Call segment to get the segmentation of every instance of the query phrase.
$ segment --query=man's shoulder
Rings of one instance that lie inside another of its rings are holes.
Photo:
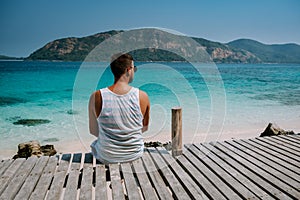
[[[144,91],[139,89],[139,94],[140,100],[148,101],[148,94]]]

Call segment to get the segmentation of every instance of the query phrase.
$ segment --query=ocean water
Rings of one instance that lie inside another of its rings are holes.
[[[151,103],[151,119],[149,131],[144,134],[145,141],[153,140],[170,141],[171,108],[179,106],[183,108],[183,135],[184,143],[255,137],[261,133],[270,121],[285,129],[300,132],[300,64],[215,64],[164,63],[150,63],[136,63],[138,70],[131,85],[139,88],[147,92]],[[88,133],[87,106],[90,94],[95,90],[112,84],[113,78],[107,63],[55,62],[41,62],[1,61],[0,66],[0,154],[15,152],[19,143],[31,140],[37,140],[44,144],[49,143],[60,145],[64,152],[63,144],[75,142],[82,144],[88,151],[90,142],[96,139]],[[29,126],[16,124],[19,120],[36,119],[49,120],[49,123],[40,124]]]

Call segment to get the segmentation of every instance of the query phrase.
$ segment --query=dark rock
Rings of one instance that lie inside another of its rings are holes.
[[[20,158],[27,158],[33,156],[39,156],[37,157],[44,156],[51,156],[56,154],[56,151],[53,145],[48,145],[40,146],[40,143],[37,141],[28,141],[30,142],[20,143],[18,146],[18,150],[17,154],[13,157],[13,159]]]
[[[162,143],[158,141],[154,142],[150,141],[151,142],[144,142],[144,146],[147,147],[163,147],[167,149],[165,150],[169,150],[168,151],[172,149],[172,145],[170,141],[165,143]]]
[[[42,124],[49,123],[52,121],[45,119],[20,119],[12,123],[15,125],[33,126],[39,125]]]
[[[56,142],[60,140],[57,138],[48,138],[41,141],[43,142],[41,143],[46,142]]]
[[[54,147],[54,145],[43,145],[45,146],[41,146],[41,149],[40,147],[42,153],[43,153],[44,156],[52,156],[56,154],[57,152]]]
[[[67,114],[72,115],[78,114],[79,112],[71,109],[67,111]]]
[[[21,119],[21,116],[16,116],[12,117],[6,118],[6,120],[11,122]]]
[[[16,104],[20,103],[24,103],[28,101],[27,100],[19,98],[11,97],[0,96],[0,106],[4,106]]]
[[[260,137],[269,136],[285,135],[294,134],[294,132],[292,131],[286,131],[282,129],[276,125],[271,123],[270,122],[266,128],[263,133],[260,134]]]
[[[42,154],[40,150],[40,145],[38,141],[28,141],[30,142],[20,143],[18,146],[18,150],[17,155],[14,156],[14,158],[27,158],[33,155],[36,156],[41,156]]]

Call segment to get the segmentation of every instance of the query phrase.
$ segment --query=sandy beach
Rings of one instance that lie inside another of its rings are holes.
[[[183,144],[208,142],[215,141],[223,141],[237,139],[248,139],[258,137],[264,130],[268,124],[262,123],[254,127],[236,127],[225,124],[221,133],[206,133],[188,134],[187,135],[188,131],[183,131]],[[87,153],[91,151],[89,145],[97,138],[91,137],[82,139],[74,138],[68,141],[64,141],[50,142],[46,144],[53,144],[56,150],[57,150],[57,154],[78,153]],[[171,132],[161,132],[154,136],[148,137],[144,139],[144,142],[159,141],[163,143],[171,141]],[[285,130],[292,130],[296,133],[299,133],[300,131],[297,118],[293,120],[284,121],[283,120],[279,126]],[[0,154],[0,160],[9,159],[13,157],[17,152],[17,146],[7,150],[2,150]]]

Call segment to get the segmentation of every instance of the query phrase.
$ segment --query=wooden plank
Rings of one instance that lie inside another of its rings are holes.
[[[35,157],[29,157],[20,167],[16,172],[14,176],[11,180],[11,184],[9,184],[2,194],[0,198],[3,199],[13,199],[22,186],[25,180],[30,173],[36,163],[38,159],[38,158],[34,156]]]
[[[186,187],[186,188],[192,196],[196,199],[208,199],[208,197],[206,195],[197,184],[189,175],[176,161],[164,148],[160,147],[158,148],[157,148],[162,156],[174,171],[174,173],[177,173],[178,178],[181,180]],[[178,159],[180,157],[179,155]]]
[[[222,152],[219,148],[216,148],[216,144],[211,144],[205,143],[201,145],[204,146],[208,149],[209,149],[213,152],[221,159],[232,167],[236,169],[239,173],[246,177],[255,184],[260,187],[266,192],[275,198],[279,195],[279,198],[286,199],[284,198],[291,199],[286,195],[284,193],[283,195],[281,191],[275,188],[268,182],[264,179],[259,176],[256,175],[253,171],[249,170],[246,166],[239,162],[239,158],[235,159],[226,153],[230,151],[223,148]]]
[[[257,139],[250,139],[250,141],[256,142],[256,143],[261,145],[272,150],[273,151],[278,153],[282,155],[283,157],[284,155],[284,159],[289,160],[286,158],[288,158],[294,161],[293,163],[297,164],[296,165],[296,166],[300,166],[300,158],[294,154],[292,154],[287,151],[282,149],[276,145],[271,143],[266,143],[266,142],[256,138]]]
[[[256,142],[258,140],[264,143],[270,148],[271,148],[278,152],[282,153],[282,154],[298,161],[300,161],[300,156],[299,152],[298,154],[294,151],[284,146],[280,145],[279,145],[276,143],[265,138],[261,137],[262,138],[255,138]],[[300,165],[300,162],[299,163]]]
[[[203,174],[208,181],[204,182],[207,184],[211,183],[212,187],[214,187],[217,189],[211,188],[210,189],[210,195],[213,195],[213,198],[222,199],[226,198],[224,197],[231,198],[237,198],[235,199],[241,198],[230,188],[216,175],[208,168],[203,163],[203,161],[200,161],[201,155],[199,155],[200,152],[194,147],[196,146],[190,146],[189,149],[195,154],[193,154],[189,151],[188,150],[184,153],[187,158],[197,169],[199,171]],[[217,190],[218,192],[215,191]]]
[[[39,158],[36,164],[29,175],[26,179],[22,187],[14,199],[16,200],[21,199],[19,200],[27,199],[29,198],[35,187],[39,179],[42,174],[43,170],[49,159],[49,157],[47,156],[43,156]]]
[[[243,141],[237,140],[233,142],[239,145],[241,145],[249,149],[251,149],[251,151],[246,151],[250,154],[266,164],[267,164],[275,169],[279,170],[288,176],[296,180],[300,180],[300,169],[282,160],[263,151],[257,148],[254,148],[249,144]]]
[[[64,199],[76,199],[77,195],[78,185],[80,170],[82,154],[81,153],[77,153],[73,155],[72,161],[68,177],[68,180],[66,184],[66,189],[64,195]]]
[[[144,198],[145,199],[158,199],[156,195],[156,193],[151,184],[146,173],[146,171],[144,167],[141,159],[138,159],[132,162],[134,169],[134,171],[136,175],[139,182],[140,187],[141,187]]]
[[[292,138],[296,141],[297,141],[298,144],[300,144],[300,134],[295,134],[293,135],[287,135],[286,137]]]
[[[284,135],[286,136],[281,135],[277,137],[279,137],[280,138],[290,142],[294,145],[300,146],[300,138],[298,135],[295,139],[295,137],[290,137],[290,135]]]
[[[225,143],[222,144],[225,146],[249,161],[266,172],[283,182],[280,186],[278,181],[276,181],[276,185],[283,189],[292,191],[296,194],[300,195],[300,193],[293,190],[297,190],[297,188],[300,188],[300,182],[296,181],[300,179],[296,179],[296,180],[288,176],[288,173],[284,175],[285,169],[279,166],[279,165],[275,166],[273,166],[277,164],[271,163],[269,162],[265,163],[266,160],[256,154],[249,154],[249,151],[245,150],[239,150],[244,147],[235,143],[229,141]]]
[[[2,175],[0,181],[0,194],[2,194],[2,193],[8,185],[10,181],[14,176],[17,171],[21,165],[25,162],[25,158],[20,158],[13,161],[13,162]]]
[[[107,200],[108,199],[106,185],[106,172],[105,165],[100,164],[101,165],[97,164],[99,165],[96,165],[96,170],[95,168],[96,173],[95,178],[96,176],[95,187],[95,198],[96,200],[99,199]]]
[[[171,192],[167,189],[167,185],[164,183],[163,179],[160,175],[150,156],[148,151],[145,151],[143,156],[142,159],[145,164],[146,169],[149,174],[150,177],[153,185],[160,199],[165,200],[173,199],[172,198]]]
[[[212,150],[205,147],[207,146],[199,145],[198,143],[197,147],[209,158],[215,162],[218,166],[224,170],[239,182],[245,187],[248,189],[249,193],[249,195],[246,193],[245,195],[243,191],[244,196],[250,196],[254,194],[256,196],[260,198],[269,199],[274,199],[274,197],[272,197],[251,181],[237,170],[224,161],[216,155],[214,151],[210,151]],[[215,171],[218,169],[216,166]],[[204,159],[203,155],[202,156]]]
[[[109,164],[110,175],[111,179],[112,194],[112,198],[116,200],[126,199],[125,198],[125,197],[122,185],[120,173],[119,168],[119,164]]]
[[[122,173],[124,178],[125,186],[127,193],[128,199],[141,199],[141,196],[138,190],[138,186],[134,177],[134,174],[131,167],[130,163],[122,163],[121,166]]]
[[[269,155],[277,158],[288,164],[292,165],[297,168],[299,168],[299,166],[298,162],[293,159],[290,158],[285,156],[278,152],[271,150],[273,149],[268,148],[263,144],[260,143],[260,141],[256,141],[256,142],[249,140],[239,140],[245,143],[249,144],[255,147],[255,148],[265,152],[265,153]],[[299,171],[297,170],[293,171],[295,172]]]
[[[266,195],[266,193],[262,192],[260,191],[262,190],[256,190],[256,191],[261,193],[258,195],[250,190],[238,180],[230,174],[225,171],[219,164],[210,158],[212,152],[208,151],[205,147],[199,145],[197,149],[195,146],[190,146],[190,150],[196,155],[197,155],[199,160],[205,165],[215,174],[228,186],[233,190],[232,194],[236,193],[237,195],[233,196],[235,195],[230,196],[230,198],[236,198],[251,199]],[[241,197],[237,197],[238,194]]]
[[[8,159],[10,160],[4,160],[1,162],[0,173],[0,178],[2,175],[6,170],[12,163],[14,160],[12,159]]]
[[[178,158],[179,164],[180,162],[182,166],[189,174],[197,184],[199,188],[200,189],[204,191],[205,191],[206,195],[207,196],[211,199],[226,199],[220,191],[203,175],[193,164],[195,162],[195,157],[188,151],[184,151],[183,156],[179,156]],[[189,160],[187,159],[188,157],[189,159]]]
[[[87,167],[93,166],[93,155],[90,153],[85,153],[84,160],[84,164],[82,165],[87,166],[89,166]]]
[[[281,135],[282,136],[278,136],[276,139],[280,140],[296,147],[299,149],[300,149],[300,141],[297,140],[293,138]]]
[[[59,199],[61,196],[63,190],[63,186],[65,182],[66,175],[70,164],[71,154],[63,154],[58,166],[58,167],[54,175],[53,181],[50,188],[47,198],[48,199]]]
[[[283,146],[287,148],[294,153],[294,151],[297,155],[298,154],[300,153],[300,144],[299,147],[295,146],[289,142],[285,140],[282,140],[280,137],[276,136],[277,137],[272,136],[274,137],[265,137],[264,139],[268,140],[269,141],[275,142],[277,144],[281,146]]]
[[[171,190],[173,194],[174,198],[181,199],[189,199],[191,198],[187,193],[176,177],[168,166],[160,155],[158,151],[152,147],[151,148],[147,148],[151,156],[156,164],[158,168],[161,172],[161,174],[170,187]]]
[[[274,194],[279,195],[283,195],[285,199],[291,198],[295,198],[295,196],[298,196],[298,192],[292,189],[293,188],[288,188],[291,189],[287,191],[283,188],[287,188],[286,184],[284,184],[281,180],[276,177],[273,176],[267,172],[263,170],[246,159],[250,159],[252,158],[248,157],[243,153],[237,149],[233,149],[225,143],[217,143],[216,146],[219,149],[223,151],[228,150],[227,153],[232,159],[234,159],[243,165],[249,170],[256,174],[256,176],[259,176],[270,184],[271,184],[273,188],[272,191],[274,191]],[[271,170],[268,166],[267,170]],[[255,162],[252,160],[251,160],[251,161]]]
[[[54,173],[57,165],[57,160],[59,159],[55,156],[51,156],[53,157],[50,157],[47,164],[44,169],[40,178],[35,188],[30,197],[31,200],[37,200],[44,199],[48,190],[48,189],[50,186],[52,179]]]
[[[94,173],[93,166],[91,165],[87,166],[84,166],[82,174],[82,180],[81,184],[80,191],[79,199],[83,199],[88,200],[92,199],[92,195],[93,179],[93,171]]]

